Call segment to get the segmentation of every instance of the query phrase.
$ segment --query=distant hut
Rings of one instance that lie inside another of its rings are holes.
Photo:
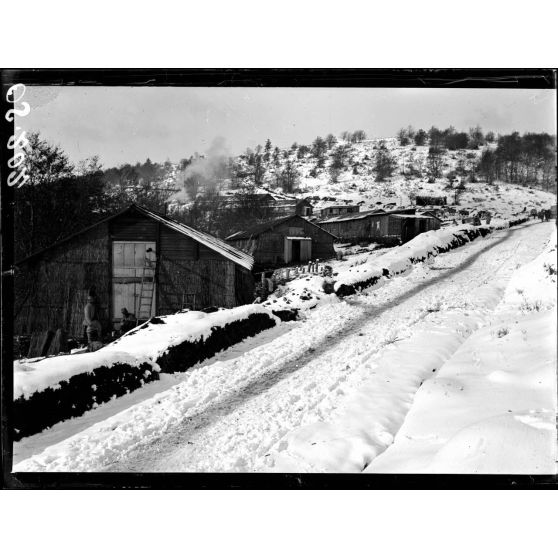
[[[310,201],[306,199],[300,199],[293,197],[265,192],[260,193],[226,196],[222,196],[219,201],[221,209],[225,211],[230,210],[234,210],[242,207],[252,209],[262,216],[272,219],[294,215],[307,216],[311,216],[313,212],[313,207]]]
[[[351,214],[360,212],[360,205],[332,205],[320,209],[319,211],[321,219],[325,219],[336,216],[341,215]]]
[[[132,205],[126,209],[76,233],[16,263],[14,318],[14,333],[18,335],[60,328],[77,337],[81,332],[84,305],[90,289],[94,289],[99,300],[104,332],[121,318],[120,309],[125,307],[139,318],[175,312],[186,306],[199,309],[210,306],[231,307],[251,302],[254,285],[252,274],[253,258],[221,240],[139,206]]]
[[[381,209],[366,211],[353,214],[347,214],[329,218],[318,222],[319,226],[336,236],[340,241],[356,241],[365,240],[371,238],[372,229],[375,225],[376,221],[374,219],[375,216],[387,213]]]
[[[315,259],[327,259],[334,256],[333,243],[335,239],[334,235],[315,224],[297,215],[273,220],[243,231],[239,231],[227,237],[226,241],[233,246],[253,256],[256,264],[270,264],[274,265],[287,264],[293,262],[305,262]]]
[[[282,216],[297,215],[305,217],[311,216],[313,213],[313,206],[310,201],[306,199],[286,198],[276,198],[272,206],[273,208],[273,215],[278,218]]]
[[[415,199],[415,204],[418,206],[443,206],[447,205],[447,197],[443,196],[433,196],[417,195]]]
[[[423,232],[440,228],[441,222],[436,216],[424,214],[415,214],[415,208],[390,211],[374,210],[352,215],[346,215],[319,222],[320,226],[327,230],[343,241],[350,242],[358,242],[362,241],[379,242],[387,244],[404,243]]]

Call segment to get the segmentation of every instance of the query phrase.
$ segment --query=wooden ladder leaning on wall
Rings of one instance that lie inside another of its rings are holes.
[[[155,269],[156,263],[154,259],[152,260],[146,255],[144,266],[142,273],[142,279],[140,288],[140,292],[136,316],[136,326],[140,320],[145,320],[151,317],[152,306],[155,289]]]

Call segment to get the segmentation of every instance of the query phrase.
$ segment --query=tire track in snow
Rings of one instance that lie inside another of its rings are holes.
[[[418,284],[396,298],[378,306],[371,306],[361,302],[361,298],[357,295],[347,301],[361,311],[360,316],[349,320],[342,329],[336,333],[336,339],[330,336],[302,357],[278,364],[263,374],[195,413],[184,418],[182,422],[163,438],[145,447],[138,447],[123,461],[116,463],[106,470],[131,471],[145,471],[164,470],[178,450],[185,447],[189,456],[195,454],[196,449],[190,439],[200,436],[215,423],[227,417],[252,400],[269,391],[280,382],[316,361],[325,357],[344,343],[348,338],[358,335],[358,331],[377,320],[386,312],[406,302],[426,290],[467,270],[490,251],[511,238],[521,229],[511,229],[494,234],[473,254],[455,266]],[[495,274],[515,253],[516,248],[509,249],[509,256],[503,259],[496,268],[489,266],[487,271],[480,276],[473,275],[466,285],[474,283],[481,285],[491,275]],[[365,353],[365,358],[371,359],[383,346],[381,341]],[[424,315],[401,325],[408,328],[424,317]],[[471,247],[474,243],[461,248]],[[449,253],[454,255],[457,250]]]

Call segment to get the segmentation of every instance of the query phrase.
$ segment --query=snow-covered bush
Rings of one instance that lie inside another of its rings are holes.
[[[523,218],[512,220],[509,221],[509,227],[511,227],[519,225],[529,221],[529,217],[525,217]]]
[[[373,266],[365,264],[360,266],[356,266],[340,274],[337,278],[334,289],[338,296],[342,297],[354,294],[360,290],[375,285],[383,275],[387,277],[400,274],[409,270],[413,264],[420,262],[463,245],[480,236],[484,237],[492,231],[491,227],[484,226],[461,225],[427,232],[419,235],[407,243],[390,251],[375,261]]]
[[[92,370],[79,373],[59,382],[56,386],[48,387],[40,391],[36,391],[27,397],[20,395],[13,403],[14,430],[13,439],[17,441],[24,437],[35,434],[59,422],[83,415],[87,411],[114,398],[124,395],[141,387],[146,383],[159,379],[158,367],[154,367],[152,363],[144,362],[137,366],[121,363],[97,367]]]
[[[248,305],[207,314],[203,312],[186,312],[154,318],[129,332],[114,342],[93,353],[63,356],[28,362],[22,361],[14,363],[14,439],[17,440],[41,431],[63,420],[78,416],[100,404],[140,388],[144,383],[159,379],[159,373],[172,373],[184,370],[249,337],[275,326],[282,319],[287,320],[297,316],[292,311],[274,312],[260,305]]]

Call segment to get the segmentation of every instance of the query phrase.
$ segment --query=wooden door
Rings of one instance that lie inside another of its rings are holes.
[[[113,296],[112,313],[112,322],[118,322],[121,318],[121,309],[125,308],[131,313],[137,315],[142,279],[145,270],[146,277],[154,278],[155,270],[155,242],[130,242],[114,241],[113,245],[112,276],[112,292]],[[151,311],[151,315],[155,315],[156,307],[156,287],[155,285]]]
[[[285,263],[290,263],[292,260],[292,242],[289,238],[285,238],[284,241],[284,259]]]
[[[293,239],[292,241],[291,239],[292,251],[292,260],[296,262],[298,262],[302,259],[300,258],[301,254],[301,241],[297,239]]]
[[[311,260],[312,254],[312,239],[301,239],[300,242],[300,261],[305,262]]]

